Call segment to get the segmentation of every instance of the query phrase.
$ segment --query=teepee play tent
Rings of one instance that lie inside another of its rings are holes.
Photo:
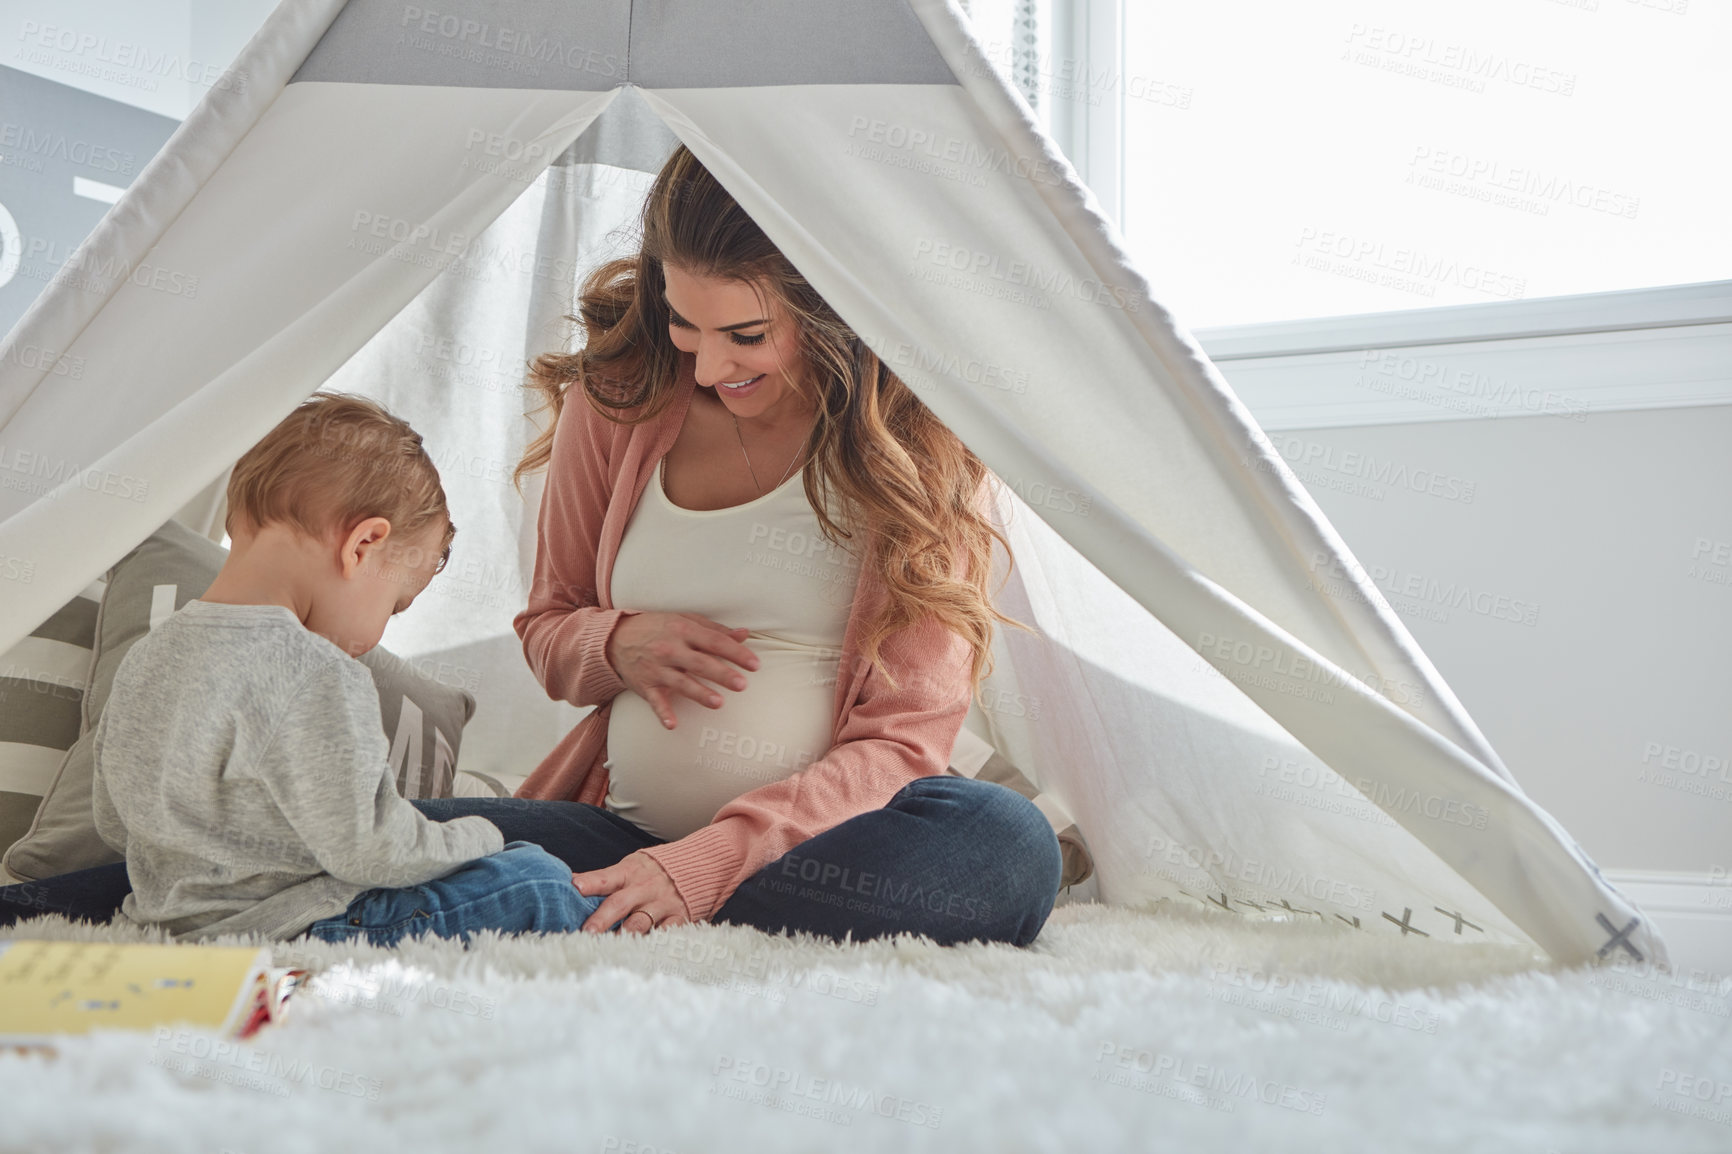
[[[527,591],[541,478],[516,492],[509,475],[534,427],[520,386],[525,359],[570,342],[575,288],[588,268],[632,249],[631,223],[655,171],[682,140],[859,334],[1001,479],[1000,508],[1014,551],[997,604],[1038,631],[997,630],[996,667],[967,723],[1073,815],[1094,854],[1100,899],[1123,905],[1187,899],[1247,917],[1317,918],[1347,933],[1536,944],[1559,961],[1666,958],[1655,929],[1520,787],[1214,365],[1157,300],[1092,195],[991,63],[950,0],[286,0],[0,345],[0,441],[44,464],[42,485],[0,489],[0,652],[17,642],[172,515],[215,493],[239,455],[319,387],[373,395],[422,431],[444,477],[460,533],[452,563],[386,643],[477,671],[478,714],[463,747],[464,764],[524,775],[580,715],[532,681],[510,622]]]

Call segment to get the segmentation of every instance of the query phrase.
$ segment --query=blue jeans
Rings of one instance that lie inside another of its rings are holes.
[[[946,774],[915,779],[880,809],[855,816],[798,845],[745,880],[712,916],[712,922],[753,926],[770,933],[802,931],[837,940],[863,940],[905,932],[922,934],[944,945],[978,939],[1026,946],[1038,935],[1056,900],[1062,868],[1061,849],[1049,822],[1030,801],[1004,786]],[[507,842],[526,841],[541,846],[576,873],[605,868],[638,849],[663,842],[602,807],[572,802],[489,797],[414,800],[413,804],[434,821],[479,813],[500,828]],[[104,922],[113,918],[130,886],[123,862],[0,889],[0,925],[46,912]]]
[[[432,881],[404,888],[371,888],[354,897],[345,912],[313,922],[304,933],[327,943],[363,939],[374,945],[390,946],[404,937],[428,934],[467,941],[473,931],[561,933],[577,931],[602,902],[602,896],[585,897],[574,887],[569,867],[541,847],[525,841],[509,841],[501,852],[474,860]]]
[[[1062,873],[1062,851],[1049,821],[1026,797],[1001,785],[947,774],[920,778],[903,787],[883,808],[857,815],[801,843],[745,880],[711,917],[711,922],[751,926],[768,932],[801,931],[837,940],[863,940],[907,932],[922,934],[943,945],[978,939],[1027,946],[1038,935],[1056,900]],[[506,837],[536,842],[580,873],[611,866],[631,852],[664,842],[604,808],[580,803],[506,798],[450,798],[417,800],[417,808],[438,821],[478,813],[497,824]]]

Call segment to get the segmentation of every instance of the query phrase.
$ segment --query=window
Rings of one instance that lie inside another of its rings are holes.
[[[1712,280],[1732,275],[1732,238],[1723,197],[1732,169],[1725,150],[1712,145],[1718,111],[1732,106],[1732,73],[1722,63],[1732,35],[1728,9],[1684,0],[1542,0],[1376,4],[1346,0],[1204,4],[1172,0],[1137,0],[1124,6],[1124,153],[1122,226],[1129,247],[1184,324],[1195,327],[1513,300]]]
[[[1703,282],[1732,276],[1732,231],[1723,220],[1732,160],[1712,143],[1717,111],[1732,106],[1732,72],[1718,64],[1732,45],[1732,11],[1695,0],[1539,0],[1378,4],[1340,0],[1295,5],[1268,0],[1205,4],[1176,0],[970,0],[971,19],[988,55],[1024,96],[1110,214],[1162,300],[1190,328],[1398,311]]]

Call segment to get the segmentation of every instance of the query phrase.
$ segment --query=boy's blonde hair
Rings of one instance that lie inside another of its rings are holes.
[[[368,398],[322,390],[314,393],[237,461],[228,484],[225,528],[233,538],[236,523],[256,529],[283,522],[318,540],[335,531],[343,535],[367,517],[380,516],[391,522],[393,538],[410,541],[443,516],[447,522],[436,573],[446,565],[456,528],[451,524],[440,476],[413,427]]]

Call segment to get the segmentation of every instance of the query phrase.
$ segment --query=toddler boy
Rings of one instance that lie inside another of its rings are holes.
[[[121,662],[94,737],[94,819],[102,840],[124,855],[133,889],[121,908],[124,919],[163,926],[178,939],[199,940],[232,933],[389,943],[422,932],[465,939],[474,930],[572,932],[603,900],[578,893],[566,864],[528,841],[505,844],[497,826],[479,815],[433,822],[397,793],[374,681],[357,656],[376,646],[390,617],[405,610],[446,562],[454,532],[437,472],[413,428],[365,398],[316,392],[237,462],[228,487],[230,554],[210,588],[139,638]]]

